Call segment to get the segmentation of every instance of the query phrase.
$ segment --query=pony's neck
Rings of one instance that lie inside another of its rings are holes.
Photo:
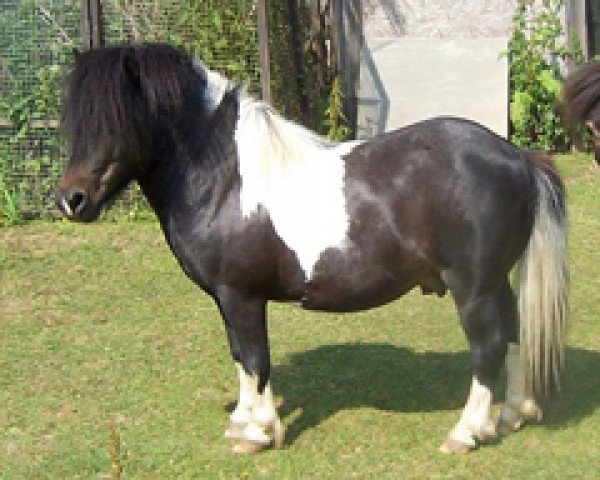
[[[154,150],[153,168],[138,178],[145,195],[161,221],[180,210],[199,212],[216,208],[218,201],[234,183],[232,179],[239,178],[234,137],[235,128],[238,115],[239,99],[237,90],[230,90],[225,92],[218,106],[205,117],[201,115],[178,123],[179,127],[165,124],[163,131],[168,132]]]

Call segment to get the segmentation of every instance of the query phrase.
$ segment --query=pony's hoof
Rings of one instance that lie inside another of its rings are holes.
[[[439,451],[445,454],[454,454],[458,453],[461,454],[465,454],[477,448],[476,444],[471,445],[459,441],[453,438],[448,437],[442,445],[440,446]]]
[[[510,421],[500,417],[497,422],[496,426],[496,430],[499,435],[506,435],[514,432],[519,430],[523,425],[523,420]]]
[[[520,430],[525,424],[533,422],[541,422],[543,415],[541,408],[532,400],[526,400],[518,408],[513,406],[505,405],[496,423],[496,429],[498,433],[502,435],[511,433]]]
[[[483,430],[475,436],[476,440],[481,443],[492,443],[498,439],[498,430],[497,425],[492,424],[487,429]]]
[[[271,443],[264,443],[256,442],[244,439],[234,444],[232,451],[237,454],[249,454],[258,453],[271,447]]]
[[[285,438],[285,430],[282,425],[279,418],[273,426],[273,439],[274,447],[281,450],[284,446]]]
[[[244,430],[247,424],[243,423],[235,422],[231,421],[229,425],[224,434],[226,438],[235,440],[239,440],[244,439]]]

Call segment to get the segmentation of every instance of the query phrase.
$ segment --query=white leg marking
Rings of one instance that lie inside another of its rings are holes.
[[[450,433],[451,438],[462,444],[472,447],[476,447],[476,438],[482,439],[495,435],[495,427],[491,419],[492,391],[478,381],[474,376],[468,400],[459,421]]]
[[[277,414],[270,385],[266,385],[262,394],[258,394],[258,377],[254,375],[248,375],[240,364],[236,363],[240,386],[238,404],[230,416],[230,425],[225,435],[230,438],[246,440],[268,446],[273,440],[276,446],[280,446],[283,442],[283,430],[281,422]]]
[[[541,419],[541,410],[536,403],[531,392],[527,392],[525,376],[520,355],[520,345],[509,343],[506,359],[507,375],[507,383],[506,400],[500,415],[498,423],[499,429],[506,431],[515,430],[519,429],[527,418],[534,418]]]
[[[255,383],[251,376],[247,375],[240,363],[236,363],[236,368],[238,372],[239,384],[239,394],[237,406],[230,416],[231,421],[238,424],[247,424],[251,419],[254,394]]]
[[[273,435],[278,432],[280,425],[280,421],[277,415],[270,386],[271,385],[267,384],[262,394],[258,394],[258,380],[255,376],[254,390],[252,406],[252,416],[244,431],[244,439],[261,444],[269,444],[273,439]]]

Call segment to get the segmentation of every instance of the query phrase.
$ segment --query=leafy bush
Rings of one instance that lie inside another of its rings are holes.
[[[563,0],[543,0],[541,4],[535,0],[518,0],[516,11],[513,20],[513,27],[506,54],[509,64],[510,86],[510,114],[511,126],[510,137],[512,142],[519,146],[549,151],[565,150],[570,144],[570,139],[560,116],[559,102],[562,86],[560,63],[568,60],[579,62],[583,59],[577,41],[571,41],[571,49],[564,42],[564,34],[560,18],[560,11],[563,6]]]
[[[328,130],[327,135],[330,140],[335,141],[341,141],[345,140],[349,137],[350,131],[347,120],[343,110],[343,105],[344,95],[341,84],[340,78],[336,77],[333,82],[329,98],[329,103],[325,111],[325,117],[324,124]]]

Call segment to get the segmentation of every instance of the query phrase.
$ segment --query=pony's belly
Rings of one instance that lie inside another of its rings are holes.
[[[386,304],[396,299],[406,293],[414,287],[414,285],[402,285],[392,289],[381,289],[377,291],[361,292],[354,292],[338,290],[335,293],[325,289],[316,290],[314,289],[303,298],[302,307],[309,310],[314,310],[334,312],[350,312],[366,310]]]
[[[318,275],[307,284],[305,294],[302,300],[302,307],[306,309],[337,312],[347,312],[365,310],[385,304],[392,301],[411,290],[417,283],[410,275],[402,279],[385,276],[366,278],[357,273],[353,275],[339,275],[332,276]]]
[[[420,286],[423,292],[444,295],[446,286],[439,275],[431,265],[412,253],[400,248],[390,249],[389,257],[375,257],[360,249],[348,252],[336,249],[329,250],[316,265],[312,278],[306,284],[302,304],[305,309],[344,312],[370,309],[390,302],[405,294],[416,286]]]

